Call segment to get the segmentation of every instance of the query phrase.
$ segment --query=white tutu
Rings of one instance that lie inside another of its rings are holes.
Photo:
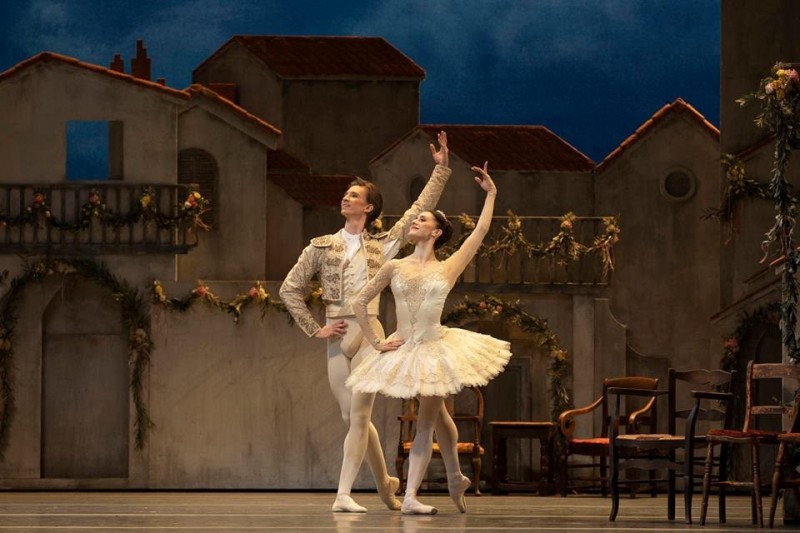
[[[379,392],[387,396],[399,398],[412,398],[418,396],[446,396],[455,393],[468,386],[483,386],[502,371],[511,357],[510,343],[490,336],[462,329],[439,326],[441,335],[438,339],[419,342],[407,342],[394,351],[381,352],[376,350],[368,352],[346,381],[347,386],[358,392]],[[396,337],[396,332],[386,340],[391,340]]]

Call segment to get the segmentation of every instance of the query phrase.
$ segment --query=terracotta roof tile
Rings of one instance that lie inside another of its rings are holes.
[[[426,72],[413,61],[384,39],[379,37],[310,36],[236,35],[196,68],[195,72],[202,70],[204,66],[233,43],[243,46],[281,77],[318,77],[359,76],[423,79]]]
[[[171,96],[183,99],[188,99],[190,95],[187,92],[167,87],[158,83],[142,79],[101,66],[81,61],[75,58],[51,52],[42,52],[21,62],[0,74],[0,81],[7,79],[24,70],[38,64],[49,62],[59,62],[71,65],[143,87],[158,91]]]
[[[284,150],[280,149],[274,150],[269,148],[267,163],[268,170],[267,171],[269,175],[276,174],[301,173],[310,174],[310,166],[306,163],[298,159]]]
[[[626,139],[601,162],[597,167],[596,172],[600,173],[607,169],[610,164],[640,139],[648,133],[658,124],[674,114],[679,114],[684,113],[690,118],[695,121],[717,140],[719,139],[719,129],[711,123],[695,108],[679,97],[673,102],[664,106],[660,109],[649,119],[644,123],[631,135]]]
[[[201,94],[219,103],[238,114],[250,122],[277,135],[282,135],[281,130],[247,111],[216,92],[200,84],[193,84],[184,91],[189,95],[196,94]]]
[[[573,172],[591,172],[594,167],[594,162],[582,153],[544,126],[506,125],[474,125],[428,124],[417,126],[374,159],[377,160],[415,132],[421,130],[435,140],[438,132],[443,130],[447,132],[450,151],[466,161],[478,165],[487,160],[491,169],[497,170]]]
[[[351,175],[312,175],[280,174],[269,174],[268,178],[283,189],[294,199],[304,206],[339,206],[342,197],[348,186],[356,177]]]

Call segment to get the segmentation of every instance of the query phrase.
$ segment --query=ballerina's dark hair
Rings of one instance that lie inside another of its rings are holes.
[[[449,241],[453,233],[453,229],[451,224],[445,215],[441,210],[431,211],[437,224],[437,228],[441,230],[442,234],[434,241],[434,249],[438,249]]]

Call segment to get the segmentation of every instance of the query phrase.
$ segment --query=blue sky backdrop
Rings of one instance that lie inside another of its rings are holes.
[[[5,0],[0,7],[0,71],[46,49],[107,67],[114,53],[121,52],[128,70],[137,37],[144,39],[152,60],[153,77],[165,77],[169,86],[183,88],[191,82],[191,70],[234,34],[352,35],[383,36],[428,72],[421,88],[421,122],[428,123],[501,124],[538,124],[546,126],[598,162],[663,105],[681,96],[715,124],[719,125],[720,0],[325,0],[181,0],[28,0]]]

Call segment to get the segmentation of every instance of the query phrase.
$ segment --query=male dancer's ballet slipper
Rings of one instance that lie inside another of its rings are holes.
[[[368,512],[366,508],[357,504],[349,495],[341,494],[336,496],[336,499],[332,506],[332,512],[339,512],[362,513]]]
[[[414,498],[405,498],[402,504],[401,512],[405,515],[435,515],[438,511],[435,507],[423,504]]]
[[[378,494],[383,502],[389,510],[401,510],[402,504],[395,496],[400,484],[399,478],[388,476],[388,482],[382,486],[378,487]]]
[[[471,486],[471,480],[467,477],[462,475],[460,479],[448,482],[448,491],[451,498],[454,502],[456,506],[461,513],[466,513],[467,509],[465,494],[466,490]]]

